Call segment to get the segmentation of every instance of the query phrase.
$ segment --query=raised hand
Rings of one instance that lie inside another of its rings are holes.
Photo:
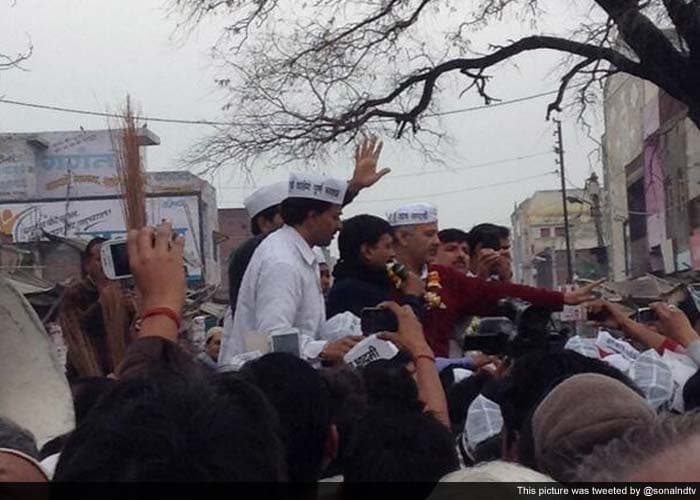
[[[184,249],[184,240],[180,235],[173,240],[171,223],[161,223],[157,228],[147,227],[140,230],[130,230],[128,234],[127,245],[130,267],[132,271],[137,289],[141,295],[142,305],[144,309],[159,307],[167,307],[180,314],[184,305],[186,288],[185,280],[183,255]]]
[[[373,136],[364,140],[357,147],[355,153],[355,168],[352,179],[350,181],[350,189],[355,192],[359,192],[362,189],[370,187],[391,171],[388,167],[377,171],[379,158],[384,143]]]
[[[650,308],[659,316],[659,324],[661,332],[664,336],[673,340],[686,347],[694,340],[698,339],[698,335],[691,324],[687,316],[678,307],[659,302],[650,304]]]

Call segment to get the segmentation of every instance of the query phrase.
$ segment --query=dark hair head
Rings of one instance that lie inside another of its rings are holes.
[[[274,220],[275,216],[280,212],[280,205],[273,205],[263,210],[254,216],[251,220],[251,231],[254,236],[261,234],[261,231],[258,220],[263,219],[270,223]]]
[[[611,377],[623,383],[643,397],[641,390],[622,372],[604,361],[587,357],[574,351],[563,349],[554,351],[544,352],[537,351],[525,355],[517,359],[500,386],[500,393],[498,397],[503,417],[507,443],[511,444],[515,438],[515,432],[521,431],[527,417],[547,393],[553,389],[559,383],[576,374],[583,373],[597,373]]]
[[[361,253],[361,247],[363,244],[372,245],[376,245],[384,234],[393,235],[393,230],[390,224],[384,219],[372,215],[362,214],[343,221],[343,225],[338,237],[338,246],[340,257],[340,261],[352,265],[362,264]]]
[[[331,404],[328,390],[318,371],[301,359],[286,353],[271,353],[246,364],[241,373],[261,389],[279,415],[283,439],[287,448],[287,461],[290,480],[296,482],[315,482],[320,478],[324,452],[324,448],[331,424]]]
[[[430,414],[419,412],[392,411],[385,409],[376,409],[369,412],[360,422],[349,449],[345,463],[344,478],[345,483],[372,482],[389,482],[436,483],[443,475],[458,469],[459,465],[453,438],[448,429]]]
[[[416,382],[401,361],[393,360],[378,360],[369,364],[362,369],[362,373],[367,393],[368,402],[371,407],[382,407],[409,412],[422,412],[424,406],[418,398],[418,392]]]
[[[91,258],[92,250],[94,247],[108,241],[106,238],[100,237],[95,237],[89,241],[87,245],[81,254],[81,271],[84,276],[87,272],[86,266],[89,259]]]
[[[89,412],[96,404],[101,396],[116,384],[115,380],[104,377],[83,377],[75,380],[71,385],[71,389],[73,397],[76,425],[80,425],[84,420]]]
[[[270,423],[274,415],[260,392],[250,385],[241,383],[233,394],[197,378],[189,378],[163,371],[149,373],[149,379],[136,378],[120,381],[103,397],[71,435],[62,451],[55,473],[57,481],[257,481],[281,481],[286,478],[283,449],[278,437]]]
[[[329,202],[305,198],[287,198],[282,203],[280,207],[281,216],[285,224],[292,226],[300,226],[308,217],[310,212],[320,214],[330,209],[334,205]]]
[[[35,439],[31,432],[18,425],[12,420],[8,418],[0,416],[0,448],[5,448],[15,450],[23,453],[36,459],[39,455]]]
[[[449,414],[452,428],[454,433],[457,434],[463,431],[469,406],[472,402],[481,392],[486,383],[494,378],[490,373],[484,371],[467,378],[451,386],[446,393]]]
[[[683,388],[683,392],[684,408],[686,412],[689,411],[700,410],[700,370],[687,380]]]
[[[438,238],[442,244],[451,243],[465,243],[469,244],[469,234],[462,230],[454,228],[447,228],[449,229],[444,229],[438,232]]]
[[[506,239],[510,237],[510,230],[506,227],[488,223],[485,223],[474,226],[469,233],[468,243],[471,256],[476,255],[477,249],[477,245],[481,245],[482,248],[500,249],[501,240]]]
[[[346,366],[321,369],[320,373],[329,390],[331,402],[332,420],[337,429],[339,438],[337,459],[324,471],[324,477],[333,477],[343,473],[343,461],[350,441],[359,422],[366,412],[368,408],[367,396],[363,380],[359,372]]]

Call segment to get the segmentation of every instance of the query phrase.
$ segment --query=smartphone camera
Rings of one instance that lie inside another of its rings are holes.
[[[270,344],[271,351],[276,353],[281,352],[290,354],[297,357],[300,357],[300,352],[299,331],[296,329],[289,329],[289,330],[271,335]]]
[[[105,275],[108,279],[115,280],[130,278],[132,274],[130,269],[126,241],[122,239],[115,239],[103,243],[101,250],[101,262]]]
[[[657,322],[659,321],[659,317],[656,312],[649,308],[639,308],[636,313],[636,321],[640,323],[648,324]]]
[[[394,313],[391,310],[378,308],[364,308],[361,313],[361,330],[365,336],[381,332],[394,332],[398,331],[398,319]]]

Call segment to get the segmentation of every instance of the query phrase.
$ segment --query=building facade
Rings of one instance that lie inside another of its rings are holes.
[[[649,273],[666,274],[700,268],[700,132],[688,118],[683,105],[654,85],[629,75],[617,74],[607,79],[604,95],[605,134],[603,139],[604,151],[604,183],[606,187],[608,203],[604,212],[610,246],[610,277],[616,281]]]
[[[0,237],[3,243],[10,243],[36,252],[34,263],[37,269],[48,269],[50,247],[44,244],[49,235],[85,240],[98,236],[109,238],[125,236],[124,212],[117,170],[119,132],[107,130],[82,131],[27,134],[0,134]],[[218,284],[220,280],[220,265],[215,233],[219,229],[215,190],[209,183],[186,171],[150,172],[146,175],[146,209],[148,223],[156,224],[167,218],[184,237],[189,282]],[[145,163],[145,147],[159,144],[158,137],[144,127],[140,132],[142,156]]]
[[[561,191],[557,190],[536,191],[532,196],[516,206],[511,218],[513,233],[512,251],[515,280],[520,283],[547,288],[558,288],[566,283],[568,275],[567,269],[566,238],[562,198]],[[599,243],[605,238],[601,231],[601,226],[596,224],[591,214],[591,206],[590,193],[579,189],[567,191],[569,200],[568,204],[570,235],[574,276],[578,278],[595,278],[605,274],[606,263],[605,254],[605,246]]]

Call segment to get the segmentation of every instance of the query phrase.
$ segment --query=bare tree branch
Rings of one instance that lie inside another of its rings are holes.
[[[489,91],[487,70],[526,52],[551,49],[567,56],[557,95],[547,108],[547,116],[562,107],[567,89],[574,87],[581,123],[587,106],[598,101],[606,77],[621,72],[652,82],[687,106],[689,117],[700,126],[700,49],[700,3],[696,0],[591,0],[577,29],[554,36],[537,32],[536,21],[543,11],[538,0],[476,0],[469,2],[450,0],[306,0],[302,3],[288,0],[171,0],[189,27],[214,14],[230,19],[214,51],[223,68],[218,84],[229,98],[224,110],[231,114],[231,123],[195,147],[189,159],[211,169],[231,161],[248,170],[263,156],[267,164],[322,157],[334,143],[348,142],[369,131],[394,134],[424,151],[445,138],[439,122],[439,102],[444,84],[452,82],[478,94],[487,104],[496,100]],[[486,54],[472,51],[468,33],[509,16],[529,23],[534,33],[507,43],[493,44]],[[679,45],[666,29],[672,22],[683,42]],[[435,26],[447,26],[442,33],[434,33]]]

